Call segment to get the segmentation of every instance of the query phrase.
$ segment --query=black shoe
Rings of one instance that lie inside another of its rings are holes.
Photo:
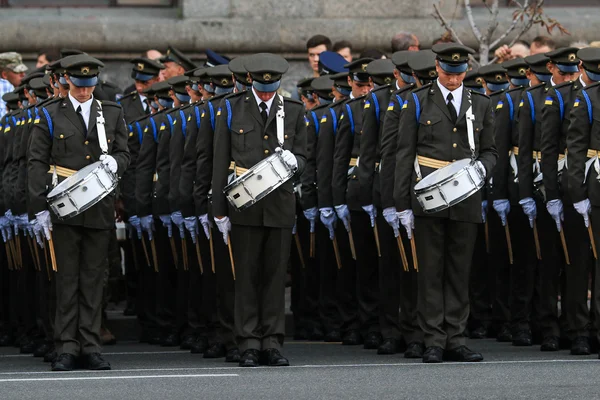
[[[205,350],[203,354],[203,358],[222,358],[226,356],[226,351],[225,346],[221,343],[213,343]]]
[[[570,354],[573,355],[590,355],[591,353],[590,345],[588,337],[578,336],[572,342]]]
[[[23,354],[32,354],[36,348],[37,347],[36,343],[32,339],[26,338],[22,340],[21,339],[20,349],[20,353]]]
[[[381,344],[383,339],[381,334],[378,332],[369,332],[366,336],[363,347],[365,349],[378,349]]]
[[[483,360],[483,356],[479,353],[474,352],[469,349],[465,346],[460,346],[450,350],[446,350],[444,353],[443,358],[445,361],[466,362],[478,362]]]
[[[71,371],[75,369],[76,365],[76,358],[73,354],[64,353],[59,355],[52,364],[52,371]]]
[[[469,337],[472,339],[483,339],[487,337],[487,328],[483,326],[479,326],[479,327],[469,331]]]
[[[52,363],[56,360],[58,355],[57,356],[56,350],[55,352],[53,347],[52,351],[49,352],[44,355],[43,361]]]
[[[196,338],[192,335],[185,335],[182,340],[180,344],[180,349],[185,350],[190,350],[193,343],[194,343],[195,339]]]
[[[178,335],[174,333],[169,333],[171,334],[166,335],[160,343],[162,347],[174,347],[179,346],[180,340],[179,342],[179,337]]]
[[[503,326],[497,334],[496,337],[496,341],[501,342],[512,342],[513,338],[509,328],[507,326]]]
[[[342,345],[358,345],[362,344],[362,338],[360,334],[357,330],[349,330],[343,337],[342,341]]]
[[[261,356],[262,356],[261,363],[262,365],[273,366],[289,366],[289,360],[283,357],[277,349],[271,348],[270,349],[266,349],[262,351]]]
[[[405,352],[404,351],[404,356],[405,358],[412,359],[423,358],[424,348],[424,344],[420,342],[412,342],[410,343],[409,343]]]
[[[86,365],[87,369],[92,370],[110,370],[111,368],[110,363],[103,359],[100,353],[91,353],[85,357]]]
[[[308,333],[306,329],[302,328],[299,328],[294,330],[293,340],[307,340],[308,338]]]
[[[377,352],[378,355],[392,355],[397,353],[398,349],[398,340],[394,338],[388,338],[384,340],[383,340],[382,344],[378,347]]]
[[[239,362],[239,366],[242,367],[255,367],[259,366],[259,360],[260,354],[259,350],[253,349],[247,349],[242,355]]]
[[[558,351],[559,349],[559,338],[555,336],[548,336],[543,339],[540,349],[542,351]]]
[[[15,341],[15,337],[9,333],[5,333],[0,336],[0,347],[4,347],[13,345]]]
[[[54,347],[52,342],[46,341],[44,341],[38,345],[35,349],[33,353],[34,358],[35,357],[44,357],[48,352],[52,351]]]
[[[518,331],[512,335],[512,345],[521,347],[522,346],[532,346],[532,336],[530,332],[525,330],[522,330]]]
[[[325,336],[323,331],[320,327],[316,327],[310,332],[309,336],[309,340],[314,341],[319,341],[323,340],[324,336]]]
[[[196,337],[196,341],[191,344],[190,351],[193,354],[200,354],[205,352],[208,346],[207,339],[206,337]]]
[[[335,330],[328,332],[325,336],[324,341],[327,342],[341,342],[342,340],[341,334],[340,331]]]
[[[444,352],[442,348],[435,346],[431,346],[433,347],[427,347],[423,355],[422,360],[423,363],[441,363],[443,360],[443,354]]]
[[[240,358],[240,354],[238,348],[234,348],[229,350],[228,350],[225,357],[225,362],[239,362],[241,357]]]
[[[589,337],[590,349],[590,350],[592,354],[600,352],[598,351],[599,347],[599,343],[597,338],[595,334],[594,335]]]

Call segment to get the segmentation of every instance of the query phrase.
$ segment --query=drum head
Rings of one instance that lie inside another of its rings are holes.
[[[52,190],[48,195],[47,198],[50,199],[65,192],[67,190],[75,185],[84,179],[93,171],[100,166],[101,162],[99,161],[85,167],[81,169],[71,176],[67,178],[60,183],[55,187]]]
[[[417,183],[414,188],[415,191],[427,188],[433,185],[438,184],[450,178],[457,173],[467,166],[472,162],[470,158],[458,160],[446,166],[435,171],[428,175]]]

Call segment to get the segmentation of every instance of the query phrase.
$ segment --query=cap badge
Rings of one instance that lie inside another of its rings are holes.
[[[90,68],[86,66],[85,66],[81,68],[81,73],[84,75],[86,75],[90,73]]]
[[[143,71],[144,69],[144,65],[143,63],[139,63],[137,64],[138,70]]]
[[[362,64],[361,67],[362,71],[365,72],[366,72],[368,64]]]
[[[454,53],[453,55],[452,53],[451,59],[452,57],[452,61],[459,61],[460,59],[460,54],[458,53]]]
[[[171,51],[169,48],[166,53],[168,55],[170,55]]]
[[[252,79],[249,77],[247,77],[246,80],[247,83],[250,84],[252,83]]]
[[[431,70],[430,72],[429,70],[429,76],[433,78],[437,76],[437,74],[435,70]]]
[[[576,60],[576,54],[572,53],[570,55],[569,53],[568,59],[570,62],[571,60],[571,62]]]
[[[265,81],[269,81],[273,78],[272,77],[270,73],[267,73],[263,74],[263,78]]]
[[[519,75],[526,75],[526,69],[524,68],[520,68],[518,71]]]
[[[495,77],[496,81],[502,81],[503,77],[501,74],[497,74]]]
[[[228,85],[229,82],[227,78],[223,78],[221,81],[221,84],[224,86]]]
[[[477,77],[475,80],[476,83],[481,84],[482,84],[483,80],[481,77]]]
[[[385,83],[388,84],[392,82],[392,78],[388,77],[387,76],[384,80]]]

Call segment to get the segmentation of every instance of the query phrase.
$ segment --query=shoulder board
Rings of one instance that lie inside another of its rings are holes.
[[[311,111],[321,110],[326,108],[330,106],[330,104],[320,104],[320,105],[312,109]]]
[[[121,108],[121,105],[115,102],[107,100],[101,100],[100,103],[101,103],[103,107],[109,106],[119,108]]]
[[[411,84],[409,85],[407,85],[393,92],[394,95],[403,93],[407,91],[413,90],[415,89],[415,85]]]
[[[211,103],[215,101],[216,100],[221,100],[226,97],[227,97],[228,93],[225,93],[217,95],[214,96],[210,99],[209,100]]]
[[[284,102],[289,102],[298,104],[303,106],[304,104],[299,100],[294,99],[287,97],[282,97],[284,98]]]
[[[510,89],[505,92],[506,93],[510,93],[523,91],[526,88],[520,87],[517,87]]]
[[[350,104],[356,102],[361,101],[365,99],[366,99],[366,95],[362,95],[364,96],[355,97],[354,99],[348,99],[347,103],[345,104]],[[370,92],[369,93],[370,95]]]
[[[225,95],[225,98],[229,99],[237,97],[240,97],[247,94],[247,90],[245,90],[240,92],[230,93]]]
[[[489,99],[491,97],[486,94],[474,91],[471,91],[471,93],[476,95],[484,97]]]
[[[420,92],[429,90],[432,87],[433,83],[429,83],[429,84],[423,86],[419,88],[415,88],[411,91],[414,93],[418,93]]]
[[[531,87],[525,88],[525,91],[532,91],[542,89],[542,91],[546,84],[545,83],[541,83],[537,85]]]
[[[375,93],[383,91],[389,91],[391,84],[385,84],[387,85],[383,85],[371,91],[371,93]]]
[[[148,118],[149,117],[153,116],[151,115],[144,115],[132,121],[131,124],[133,124],[137,122],[140,122]]]
[[[556,85],[552,88],[556,90],[561,88],[568,87],[569,87],[575,83],[574,81],[567,81]]]
[[[121,101],[125,99],[127,99],[136,95],[137,93],[137,91],[133,91],[129,93],[122,96],[119,100]]]
[[[587,89],[598,86],[599,84],[600,86],[600,80],[599,82],[595,82],[589,85],[584,88],[581,88],[586,90],[587,90]]]

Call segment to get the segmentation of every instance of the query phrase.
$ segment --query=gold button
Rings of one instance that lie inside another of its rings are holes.
[[[419,182],[421,179],[422,178],[416,177],[416,182]]]
[[[457,144],[455,143],[453,143],[453,148],[457,148]]]
[[[88,155],[86,157],[87,160],[91,159],[91,157],[92,156]]]
[[[428,119],[427,124],[430,125],[431,123],[430,119],[429,121]]]
[[[90,142],[86,140],[84,143],[86,145],[90,144],[88,143]]]
[[[356,175],[352,175],[352,179],[356,179]]]
[[[240,128],[239,133],[244,133],[244,131],[245,130],[241,129]]]
[[[129,133],[129,137],[133,137],[133,133]]]
[[[267,140],[268,139],[268,135],[265,135],[264,138],[264,140]]]
[[[455,162],[456,160],[457,159],[453,159],[452,162]]]
[[[64,135],[62,134],[59,136],[62,140],[64,137]]]
[[[457,128],[455,128],[457,127],[453,128],[453,132],[457,132]]]
[[[476,128],[476,131],[479,131],[479,128]]]
[[[285,134],[284,139],[288,139],[288,135],[286,135]]]
[[[269,154],[269,150],[267,149],[265,149],[264,152],[264,154]]]
[[[107,139],[107,142],[110,143],[111,143],[111,139]]]

